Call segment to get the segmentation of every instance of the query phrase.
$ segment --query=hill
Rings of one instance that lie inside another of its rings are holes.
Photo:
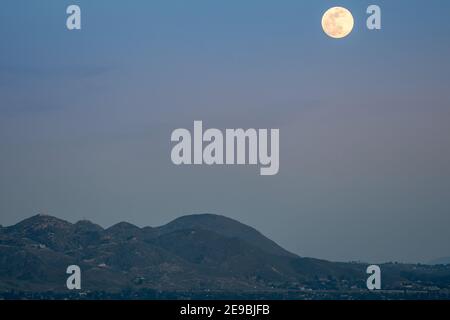
[[[287,251],[254,229],[230,218],[208,214],[181,217],[163,226],[140,228],[129,223],[121,222],[107,229],[86,220],[73,224],[49,215],[37,215],[11,226],[0,228],[0,295],[7,295],[13,292],[69,294],[65,285],[67,265],[78,264],[82,271],[82,285],[84,292],[115,294],[122,292],[146,292],[143,297],[153,296],[147,291],[171,293],[176,297],[185,294],[200,298],[208,297],[212,292],[230,294],[235,297],[252,294],[277,294],[283,297],[304,292],[346,292],[350,290],[365,291],[366,265],[357,263],[338,263],[317,259],[300,257]],[[412,288],[416,285],[445,289],[450,282],[450,267],[417,265],[385,264],[383,268],[383,288],[396,289]]]

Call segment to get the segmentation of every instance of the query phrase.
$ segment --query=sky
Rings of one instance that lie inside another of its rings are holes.
[[[0,17],[0,225],[12,225],[41,211],[72,222],[88,219],[107,227],[124,220],[140,226],[159,226],[185,214],[210,213],[225,215],[252,226],[287,249],[300,255],[340,261],[399,262],[425,262],[450,254],[450,1],[441,0],[352,1],[298,0],[186,0],[124,1],[2,0]],[[194,120],[202,120],[205,128],[280,128],[280,172],[274,176],[259,176],[259,168],[252,166],[174,166],[170,159],[172,131],[178,128],[192,129]],[[326,10],[336,4],[349,8],[355,19],[355,28],[348,37],[338,40],[327,37],[321,29],[321,17]],[[371,4],[380,5],[382,12],[382,30],[371,31],[365,27],[366,9]],[[82,30],[66,30],[66,9],[71,3],[81,6]]]

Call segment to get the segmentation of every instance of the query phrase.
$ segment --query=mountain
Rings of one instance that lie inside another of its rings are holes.
[[[66,270],[67,266],[75,264],[81,267],[83,292],[113,294],[128,292],[126,297],[136,297],[137,292],[145,292],[142,297],[152,296],[149,292],[156,294],[167,293],[163,297],[178,297],[183,296],[199,298],[210,297],[212,293],[229,293],[233,298],[255,294],[276,294],[284,297],[302,292],[360,290],[367,291],[365,287],[367,265],[356,263],[338,263],[317,259],[300,257],[287,251],[253,228],[227,217],[210,214],[201,214],[181,217],[163,226],[140,228],[124,221],[106,229],[89,221],[83,220],[74,224],[48,215],[37,215],[11,226],[0,228],[0,297],[16,292],[32,294],[51,292],[53,298],[57,294],[69,294],[65,285],[67,277]],[[385,264],[383,268],[383,288],[399,289],[416,284],[438,287],[450,283],[450,267],[417,265]]]
[[[429,264],[434,265],[446,265],[450,264],[450,257],[443,257],[436,259],[429,262]]]
[[[294,257],[295,255],[287,251],[278,245],[273,241],[264,236],[258,231],[253,228],[243,224],[237,221],[223,216],[211,214],[201,214],[195,215],[183,216],[157,229],[158,234],[165,234],[179,230],[192,229],[201,229],[217,233],[218,234],[230,238],[236,238],[248,243],[255,247],[259,248],[264,251],[271,254],[290,257]]]
[[[143,231],[138,227],[132,224],[125,222],[121,222],[114,225],[107,229],[105,233],[113,238],[118,239],[125,240],[130,240],[134,238],[142,236]]]

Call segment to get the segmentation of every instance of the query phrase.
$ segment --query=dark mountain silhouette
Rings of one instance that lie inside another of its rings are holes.
[[[115,239],[128,240],[138,237],[142,236],[143,232],[140,228],[132,224],[125,222],[121,222],[114,225],[107,229],[106,230],[105,234],[110,236]]]
[[[208,292],[252,293],[259,292],[298,292],[302,290],[332,290],[365,289],[366,271],[367,264],[355,263],[337,263],[316,259],[300,257],[285,250],[256,230],[237,221],[218,215],[206,214],[182,217],[156,229],[151,227],[140,228],[124,221],[106,229],[86,220],[74,224],[48,215],[37,215],[9,227],[0,227],[0,293],[13,291],[28,292],[67,292],[66,284],[66,267],[73,264],[81,266],[83,290],[114,293],[123,291],[156,290],[160,292],[194,292],[204,294]],[[384,264],[383,269],[383,287],[395,289],[418,280],[422,285],[437,286],[450,283],[450,267],[441,267],[395,264]]]
[[[448,257],[443,257],[436,259],[433,260],[429,262],[429,264],[434,265],[445,265],[450,264],[450,256]]]
[[[214,232],[226,237],[239,239],[248,243],[268,253],[283,256],[288,256],[293,257],[295,255],[287,251],[278,245],[273,241],[265,237],[258,231],[253,228],[232,219],[223,216],[211,214],[201,214],[197,215],[190,215],[181,217],[157,229],[158,234],[163,234],[186,229],[201,229]]]

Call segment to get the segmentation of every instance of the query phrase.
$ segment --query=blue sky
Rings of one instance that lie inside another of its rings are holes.
[[[87,218],[106,226],[125,220],[141,225],[158,225],[184,214],[206,212],[222,214],[252,225],[285,247],[299,254],[336,260],[398,261],[425,261],[450,254],[450,126],[450,37],[450,3],[446,1],[312,1],[274,0],[106,1],[3,0],[0,16],[0,223],[7,226],[42,210],[71,221]],[[256,168],[224,167],[174,167],[170,160],[170,132],[179,127],[191,128],[194,120],[203,120],[205,127],[228,128],[280,128],[280,173],[274,177],[260,177]],[[331,40],[321,31],[320,20],[325,10],[334,5],[346,6],[355,16],[355,30],[344,40]],[[82,31],[68,31],[65,27],[65,9],[70,4],[79,4],[82,10]],[[378,4],[382,9],[382,31],[370,31],[365,28],[366,9],[369,4]]]

